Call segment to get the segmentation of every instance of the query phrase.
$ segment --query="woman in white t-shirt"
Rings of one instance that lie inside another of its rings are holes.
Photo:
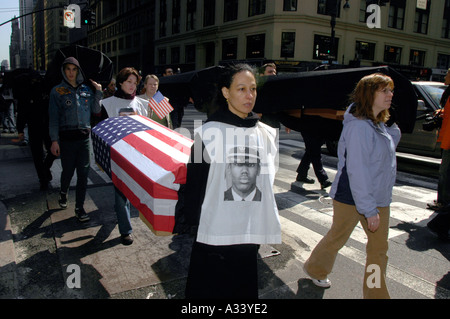
[[[101,101],[102,109],[102,119],[119,116],[139,115],[148,116],[146,101],[136,96],[136,88],[141,78],[137,70],[133,68],[128,67],[121,70],[116,77],[117,89],[114,95]],[[129,245],[133,242],[131,221],[130,214],[130,202],[121,191],[114,186],[115,194],[115,203],[114,207],[116,212],[118,223],[119,231],[121,235],[121,242],[125,245]]]

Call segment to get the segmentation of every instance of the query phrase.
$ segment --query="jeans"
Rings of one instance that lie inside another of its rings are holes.
[[[11,132],[15,131],[16,129],[14,114],[14,104],[11,102],[6,108],[6,110],[2,113],[3,117],[2,122],[3,130],[7,130]]]
[[[337,255],[339,251],[346,243],[358,222],[360,222],[368,238],[366,249],[367,254],[363,287],[363,296],[367,299],[390,299],[385,280],[388,257],[387,258],[389,222],[390,211],[389,207],[378,207],[380,219],[380,225],[376,232],[372,232],[368,230],[368,224],[366,218],[357,211],[355,206],[341,203],[334,200],[333,205],[334,211],[333,222],[330,230],[314,249],[304,266],[308,274],[316,279],[323,280],[331,273]],[[373,279],[374,275],[378,275],[373,286]],[[374,264],[379,272],[374,271]]]
[[[75,208],[83,208],[84,204],[87,187],[87,182],[90,165],[90,153],[89,138],[87,139],[70,141],[66,140],[60,142],[60,155],[62,168],[61,179],[61,192],[68,194],[67,193],[69,189],[71,180],[76,169],[77,174],[76,195],[76,203]]]
[[[131,218],[130,213],[131,206],[129,201],[122,192],[114,186],[114,197],[115,201],[114,208],[116,213],[118,224],[119,231],[121,235],[126,235],[132,233]]]

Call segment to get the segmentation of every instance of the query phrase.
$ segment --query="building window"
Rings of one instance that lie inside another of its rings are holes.
[[[337,55],[337,50],[339,46],[339,40],[340,39],[336,38],[335,39],[334,49],[331,48],[331,37],[327,36],[319,35],[315,35],[314,38],[314,46],[313,59],[320,60],[326,60],[330,58],[331,52],[336,52],[336,57]]]
[[[446,0],[445,2],[444,9],[443,21],[442,28],[442,38],[450,38],[450,0]]]
[[[266,6],[266,0],[249,0],[249,4],[248,15],[249,17],[258,15],[265,14]]]
[[[339,6],[340,2],[339,0],[318,0],[318,4],[317,11],[318,14],[327,15],[333,15],[337,17],[340,17],[340,9],[341,11],[340,4]]]
[[[222,60],[232,60],[237,59],[237,38],[232,38],[234,39],[224,39],[222,42]]]
[[[204,21],[203,25],[204,27],[211,26],[215,24],[215,0],[204,0]]]
[[[416,8],[414,24],[414,30],[412,30],[416,33],[427,34],[428,30],[428,26],[430,10],[430,0],[427,1],[427,6],[426,10]]]
[[[371,43],[363,41],[356,41],[356,46],[355,50],[356,56],[356,60],[374,60],[375,52],[375,43]]]
[[[284,0],[283,7],[283,11],[297,11],[297,0]]]
[[[388,27],[394,28],[396,29],[403,30],[405,11],[406,4],[406,0],[391,0],[389,7],[389,14]]]
[[[161,0],[160,3],[160,14],[159,12],[160,19],[159,32],[159,36],[162,37],[166,36],[167,22],[167,5],[166,0]]]
[[[281,43],[281,50],[280,57],[289,58],[293,58],[295,53],[295,37],[296,33],[294,32],[282,32]]]
[[[180,47],[173,47],[175,48],[171,48],[171,63],[174,64],[179,64],[180,62]]]
[[[195,63],[196,61],[196,47],[193,43],[192,45],[186,45],[185,50],[185,63]]]
[[[204,46],[205,50],[205,66],[207,67],[214,66],[215,64],[215,43],[213,42],[208,42],[207,44],[206,42]]]
[[[158,52],[158,60],[160,65],[165,65],[167,62],[167,55],[166,50],[164,47],[163,49],[159,49]]]
[[[247,36],[247,43],[246,58],[263,58],[265,54],[265,34],[259,34],[257,35]]]
[[[425,51],[415,50],[410,50],[410,54],[409,63],[410,65],[419,66],[424,66],[425,62],[425,56],[426,52]]]
[[[368,2],[367,4],[366,0],[360,0],[359,20],[359,22],[361,22],[366,23],[367,19],[368,16],[366,10],[367,10]]]
[[[173,0],[172,11],[172,34],[176,34],[180,33],[180,19],[181,11],[180,4],[180,0]]]
[[[402,48],[393,46],[385,45],[384,56],[384,62],[391,63],[400,64],[401,60],[401,58]]]
[[[238,16],[238,0],[227,0],[229,1],[224,1],[224,22],[232,21],[237,20]]]
[[[187,0],[186,22],[186,31],[188,31],[195,30],[196,16],[196,14],[197,0]]]
[[[448,70],[446,69],[450,68],[450,55],[444,54],[438,54],[437,62],[437,66],[435,66],[439,69],[443,69]]]

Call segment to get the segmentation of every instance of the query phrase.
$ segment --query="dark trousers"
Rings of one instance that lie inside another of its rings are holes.
[[[69,189],[71,180],[76,169],[77,174],[76,195],[76,208],[83,208],[86,193],[88,176],[90,165],[89,138],[88,139],[69,141],[65,140],[60,142],[60,154],[62,168],[61,179],[61,192],[67,193]]]
[[[51,153],[50,149],[51,143],[50,138],[48,134],[48,129],[36,128],[30,126],[28,130],[29,138],[29,144],[33,159],[35,168],[40,182],[42,184],[48,183],[52,178],[51,174],[50,169],[56,157]]]
[[[324,142],[323,138],[314,133],[303,131],[305,132],[301,132],[305,146],[305,152],[303,157],[297,169],[298,175],[302,177],[307,177],[310,164],[312,164],[315,173],[320,183],[324,182],[329,178],[323,167],[321,153],[321,148]]]
[[[174,129],[181,127],[182,121],[182,119],[184,115],[184,106],[182,105],[177,105],[175,104],[171,106],[173,106],[174,110],[170,113],[172,122],[173,128]]]
[[[195,242],[192,249],[189,271],[186,288],[186,299],[258,299],[258,294],[257,261],[257,257],[259,245],[251,244],[245,245],[213,246]]]

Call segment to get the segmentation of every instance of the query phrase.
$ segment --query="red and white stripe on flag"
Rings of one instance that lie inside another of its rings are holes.
[[[157,115],[160,119],[162,119],[168,114],[174,110],[174,109],[169,102],[167,98],[166,98],[158,91],[149,101],[149,105]]]
[[[110,147],[110,164],[111,178],[115,186],[127,197],[130,202],[140,213],[146,223],[150,224],[152,229],[157,235],[159,232],[172,233],[175,222],[175,208],[178,198],[179,187],[186,182],[186,165],[189,159],[191,148],[193,141],[174,131],[146,117],[138,115],[128,116],[127,121],[135,122],[132,126],[143,126],[143,130],[131,133],[114,142]],[[120,121],[120,117],[104,120],[109,122],[107,126],[114,126],[114,121]]]

